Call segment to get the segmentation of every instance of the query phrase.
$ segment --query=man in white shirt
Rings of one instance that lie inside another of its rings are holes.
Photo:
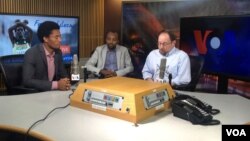
[[[151,51],[147,57],[145,64],[142,71],[143,77],[145,80],[154,81],[169,82],[169,77],[171,74],[172,78],[171,84],[174,86],[183,85],[188,84],[191,80],[191,72],[189,56],[183,51],[176,48],[175,46],[176,42],[176,38],[174,34],[170,32],[164,30],[159,33],[158,40],[158,49]],[[166,64],[162,64],[160,63],[165,61],[160,61],[165,58],[166,60]],[[160,70],[160,69],[160,65],[165,66],[166,66],[165,69]],[[164,71],[162,73],[164,75],[160,77],[160,71]]]

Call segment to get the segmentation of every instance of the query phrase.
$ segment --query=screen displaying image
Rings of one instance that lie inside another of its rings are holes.
[[[60,30],[62,38],[60,49],[61,49],[63,56],[63,60],[65,64],[69,64],[73,58],[73,54],[78,54],[79,44],[79,18],[77,17],[54,16],[31,15],[8,14],[0,14],[0,56],[4,56],[14,54],[23,54],[30,48],[34,45],[40,43],[36,34],[39,24],[45,21],[52,21],[56,22],[60,26]]]
[[[250,67],[249,63],[250,57],[250,15],[244,15],[242,16],[227,16],[205,17],[193,17],[181,18],[180,35],[180,49],[185,50],[188,54],[195,55],[203,55],[205,58],[204,71],[208,73],[219,75],[223,75],[228,77],[246,80],[250,80]]]

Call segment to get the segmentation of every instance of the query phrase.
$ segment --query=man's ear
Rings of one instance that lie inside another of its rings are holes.
[[[48,42],[48,38],[47,37],[43,37],[44,42],[48,43],[46,42]]]
[[[176,44],[176,40],[173,40],[172,43],[175,47]]]

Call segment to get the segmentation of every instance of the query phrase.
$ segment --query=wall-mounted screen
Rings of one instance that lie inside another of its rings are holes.
[[[177,42],[176,47],[179,48],[180,46],[180,17],[196,17],[207,16],[230,15],[235,15],[250,14],[249,9],[250,1],[244,0],[193,0],[187,0],[185,1],[122,1],[122,32],[122,36],[121,40],[122,44],[129,48],[132,55],[132,59],[134,66],[136,72],[140,73],[144,64],[146,57],[150,51],[157,48],[157,36],[160,31],[164,29],[171,31],[177,36]],[[191,22],[187,25],[192,25],[193,23]]]
[[[181,18],[180,31],[180,49],[185,50],[188,54],[199,55],[203,55],[205,58],[204,71],[208,73],[219,75],[223,75],[228,77],[245,80],[250,80],[250,67],[249,63],[250,59],[250,15],[242,15],[240,16],[227,16],[205,17],[191,17]]]
[[[39,24],[45,21],[53,21],[59,24],[62,38],[60,49],[62,50],[63,56],[63,60],[65,64],[69,64],[72,60],[74,54],[78,54],[79,46],[79,18],[77,17],[60,16],[30,15],[12,14],[0,13],[0,56],[15,54],[23,54],[30,48],[34,45],[40,42],[36,34]]]

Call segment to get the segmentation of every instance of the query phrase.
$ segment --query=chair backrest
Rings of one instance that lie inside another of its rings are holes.
[[[204,58],[201,56],[189,56],[190,60],[191,68],[191,82],[189,84],[185,85],[174,86],[174,89],[178,90],[191,91],[195,91],[196,87],[197,83],[198,84],[200,76],[201,76],[203,66],[204,62]]]
[[[14,86],[21,85],[22,81],[22,66],[24,58],[24,55],[19,54],[17,55],[12,55],[4,56],[0,57],[0,63],[1,71],[3,75],[6,87],[7,87],[7,90],[12,88]]]
[[[202,71],[204,63],[204,59],[203,56],[189,56],[190,60],[191,68],[191,82],[188,84],[187,89],[189,91],[194,91],[196,87],[197,83],[198,84]]]
[[[15,54],[17,55],[12,55],[4,56],[0,57],[0,68],[3,75],[4,81],[5,84],[7,89],[7,93],[10,95],[17,94],[23,94],[39,92],[37,90],[30,88],[25,88],[22,84],[22,67],[24,60],[24,55],[20,54]]]

